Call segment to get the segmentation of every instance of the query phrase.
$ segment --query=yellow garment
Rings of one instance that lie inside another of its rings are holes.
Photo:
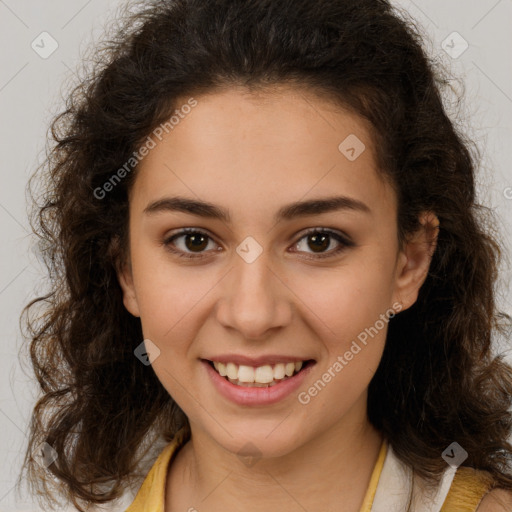
[[[163,450],[158,457],[148,473],[132,503],[124,512],[164,512],[165,494],[167,471],[173,457],[177,454],[179,449],[188,439],[189,430],[185,428],[181,428],[176,434],[173,439]]]
[[[189,439],[189,430],[184,428],[177,432],[173,439],[162,451],[149,471],[132,503],[124,512],[164,512],[166,482],[168,469],[178,451]],[[487,473],[469,468],[461,467],[457,471],[448,495],[440,512],[474,512],[483,497],[490,488],[492,482],[490,477]],[[383,441],[382,445],[370,479],[360,512],[370,512],[387,452],[387,442]]]
[[[371,509],[376,492],[378,484],[379,479],[381,474],[385,459],[387,451],[387,443],[384,439],[376,463],[374,467],[366,493],[361,507],[360,512],[371,512]]]
[[[493,487],[493,480],[489,473],[471,468],[467,467],[459,467],[456,473],[449,492],[441,509],[441,512],[472,512],[476,511],[478,506],[485,495]]]

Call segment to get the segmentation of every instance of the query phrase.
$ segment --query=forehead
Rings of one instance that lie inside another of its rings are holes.
[[[394,193],[381,177],[376,167],[375,150],[368,121],[308,91],[295,88],[275,88],[255,93],[240,87],[195,97],[196,105],[175,119],[172,128],[161,134],[159,140],[153,136],[155,144],[139,165],[132,196],[144,209],[144,202],[169,194],[203,198],[215,203],[247,211],[250,205],[254,212],[267,210],[273,203],[278,204],[315,196],[331,196],[342,193],[378,207],[387,208],[395,206]],[[185,97],[182,101],[184,106],[190,98]]]

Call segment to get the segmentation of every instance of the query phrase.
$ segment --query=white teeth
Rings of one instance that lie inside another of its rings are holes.
[[[238,371],[238,380],[244,382],[248,382],[248,383],[256,381],[255,380],[255,371],[253,367],[242,365],[240,365]]]
[[[254,374],[254,382],[261,383],[271,383],[274,379],[274,373],[270,365],[264,365],[266,366],[256,367]],[[243,380],[240,377],[239,375],[239,380]],[[240,371],[239,374],[240,376]]]
[[[285,372],[286,376],[292,376],[295,370],[295,365],[292,361],[292,363],[287,363],[285,366]]]
[[[224,363],[220,362],[215,362],[213,363],[215,368],[219,373],[222,376],[226,376],[227,374],[226,366]]]
[[[274,365],[274,378],[277,379],[283,379],[285,376],[285,365],[281,363]]]
[[[272,385],[279,381],[290,377],[301,370],[303,365],[303,361],[292,362],[288,363],[278,363],[273,366],[269,365],[265,365],[258,367],[253,367],[245,365],[237,365],[230,362],[226,364],[221,362],[214,361],[213,366],[221,376],[226,377],[231,381],[239,385],[247,385],[251,384],[260,385]]]
[[[226,368],[227,376],[231,379],[237,379],[238,377],[238,367],[233,363],[227,363]]]

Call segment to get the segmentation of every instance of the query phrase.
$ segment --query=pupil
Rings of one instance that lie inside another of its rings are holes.
[[[329,239],[329,235],[321,234],[314,234],[316,235],[311,235],[311,239],[314,245],[318,241],[320,241],[321,245],[315,245],[312,246],[313,250],[317,250],[315,248],[325,249],[327,248],[329,244],[325,244],[325,241]],[[322,251],[317,251],[320,252]]]
[[[192,249],[195,248],[200,249],[204,249],[207,244],[204,244],[206,238],[204,235],[198,234],[196,235],[187,235],[187,242],[191,240],[191,244],[188,243],[186,244],[188,249]]]

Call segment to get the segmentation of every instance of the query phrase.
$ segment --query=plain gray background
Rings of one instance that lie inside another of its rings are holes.
[[[41,288],[44,271],[32,251],[34,237],[30,236],[27,217],[26,185],[29,176],[44,156],[46,135],[50,120],[62,109],[61,91],[65,92],[83,53],[91,39],[101,35],[103,24],[123,2],[119,0],[44,0],[0,0],[0,26],[2,41],[0,52],[1,169],[0,216],[2,235],[0,246],[0,333],[1,339],[0,366],[0,512],[39,510],[28,496],[17,497],[14,488],[26,445],[25,433],[38,392],[27,361],[21,366],[17,357],[22,341],[18,319],[22,308]],[[460,122],[466,123],[466,133],[478,144],[483,156],[479,185],[479,200],[494,209],[501,220],[503,239],[509,251],[512,247],[512,173],[510,169],[512,158],[512,32],[512,0],[401,0],[394,3],[403,7],[416,18],[431,39],[425,43],[429,53],[448,66],[453,76],[462,79],[466,90]],[[500,304],[503,311],[512,314],[511,271],[505,266],[501,273]],[[40,51],[50,51],[52,42],[43,32],[48,32],[59,46],[48,58],[42,58],[30,45],[39,43]],[[454,53],[466,40],[468,49],[460,56]],[[116,510],[123,510],[132,499],[128,495],[125,504],[120,504]],[[443,48],[443,40],[451,47],[451,57]]]

